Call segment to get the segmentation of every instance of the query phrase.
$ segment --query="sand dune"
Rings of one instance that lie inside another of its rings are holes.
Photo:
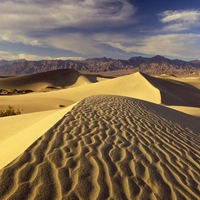
[[[0,96],[0,109],[5,109],[9,105],[22,110],[22,113],[26,113],[42,111],[59,108],[59,105],[68,106],[79,101],[88,96],[96,94],[113,94],[133,97],[146,100],[152,102],[156,103],[160,103],[160,93],[158,89],[153,86],[139,73],[135,73],[130,75],[113,79],[110,79],[95,83],[91,84],[83,84],[78,87],[71,88],[55,91],[44,93],[42,92],[26,94],[27,95],[4,96]]]
[[[199,179],[199,167],[200,157],[199,153],[200,139],[199,133],[200,131],[199,119],[165,107],[134,98],[110,95],[98,95],[86,98],[80,102],[47,132],[37,140],[22,154],[7,166],[0,171],[0,199],[35,199],[39,200],[64,199],[167,199],[199,199],[200,194]]]
[[[98,77],[96,76],[84,75],[80,73],[77,71],[70,69],[61,69],[59,70],[58,70],[46,72],[36,74],[24,75],[14,77],[0,78],[0,87],[6,89],[27,89],[35,91],[39,91],[44,90],[48,87],[55,87],[62,88],[73,87],[91,83],[98,82]]]
[[[154,86],[159,89],[159,90],[161,94],[161,103],[168,105],[188,106],[196,107],[200,107],[200,91],[198,87],[200,87],[200,81],[195,80],[193,84],[191,81],[190,83],[191,79],[169,78],[165,79],[161,78],[157,78],[143,74],[144,77]]]
[[[114,199],[197,199],[200,195],[200,183],[199,169],[200,157],[199,153],[200,139],[200,77],[179,78],[167,76],[153,77],[137,72],[129,75],[111,79],[91,75],[84,75],[72,70],[59,70],[44,73],[14,77],[0,78],[0,88],[33,90],[37,92],[22,95],[0,96],[0,109],[5,109],[9,105],[20,109],[24,115],[0,118],[0,199],[18,200],[25,199]]]
[[[49,85],[68,87],[68,89],[53,91],[46,93],[42,92],[26,94],[27,95],[4,96],[0,96],[0,109],[6,109],[8,105],[18,108],[24,113],[43,111],[55,109],[65,106],[66,107],[91,95],[102,94],[110,94],[126,96],[140,99],[159,104],[165,105],[183,112],[197,116],[200,116],[200,93],[199,89],[200,85],[200,80],[197,78],[186,78],[166,77],[156,78],[145,75],[138,72],[133,74],[120,77],[113,79],[103,79],[104,81],[100,78],[96,76],[92,78],[86,80],[86,76],[83,77],[74,73],[77,79],[72,81],[73,77],[69,80],[64,78],[55,78],[61,76],[60,72],[53,71],[52,74],[56,73],[59,75],[53,75],[49,78],[49,82],[42,86],[38,87],[38,86],[44,78],[39,78],[34,82],[34,86],[32,89],[38,90]],[[28,83],[26,83],[26,88],[30,89]],[[44,73],[44,77],[49,77],[48,74]],[[12,82],[8,82],[14,87]],[[59,82],[61,82],[56,84],[56,79]],[[69,83],[63,83],[64,80]],[[55,79],[54,82],[50,79]],[[20,81],[23,82],[20,77]],[[94,82],[99,80],[100,82]],[[74,71],[71,72],[73,75]],[[41,74],[37,76],[42,76]],[[93,84],[86,84],[91,83]]]

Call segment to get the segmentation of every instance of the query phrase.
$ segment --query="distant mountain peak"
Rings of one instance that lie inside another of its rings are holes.
[[[151,58],[164,58],[167,59],[165,57],[160,55],[157,55]]]
[[[200,64],[200,59],[195,60],[189,61],[190,63],[199,64]]]
[[[101,58],[89,58],[85,60],[87,61],[92,60],[104,62],[108,62],[114,59],[111,58],[103,57]]]
[[[150,60],[158,62],[163,62],[169,60],[171,60],[166,58],[163,56],[157,55],[151,58],[150,59]]]

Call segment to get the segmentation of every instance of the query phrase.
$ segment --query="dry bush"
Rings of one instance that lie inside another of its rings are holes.
[[[14,115],[18,115],[22,113],[21,112],[19,109],[15,110],[12,106],[9,105],[7,109],[8,110],[0,110],[0,117],[10,116]]]

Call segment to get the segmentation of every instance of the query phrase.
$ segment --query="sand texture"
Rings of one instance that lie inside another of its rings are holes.
[[[199,199],[200,193],[200,180],[199,171],[200,155],[199,151],[200,143],[200,127],[199,118],[188,115],[156,104],[141,100],[124,96],[106,95],[93,95],[81,101],[49,130],[32,144],[32,145],[8,165],[0,171],[0,199],[16,200],[29,199],[44,200],[97,199],[101,200],[106,199],[115,199],[119,200],[132,199],[138,199],[142,200],[153,199],[163,200],[167,199],[180,200],[195,200]]]
[[[1,151],[0,158],[1,162],[0,163],[0,169],[1,169],[26,150],[32,143],[46,132],[70,110],[75,104],[72,105],[67,107],[67,108],[33,113],[21,115],[16,116],[4,117],[0,119],[0,153]]]

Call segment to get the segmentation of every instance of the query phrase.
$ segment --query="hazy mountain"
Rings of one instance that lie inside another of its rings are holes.
[[[10,65],[11,64],[25,62],[26,60],[25,59],[13,60],[9,61],[2,59],[4,60],[0,60],[0,66],[5,65]]]
[[[193,60],[189,62],[191,62],[191,63],[200,65],[200,60]]]
[[[9,63],[9,61],[2,59],[4,60],[0,60],[0,66],[3,65],[5,65]]]
[[[119,71],[119,72],[123,71],[122,75],[137,71],[139,71],[147,74],[156,75],[164,74],[177,75],[188,75],[192,74],[196,75],[200,75],[200,61],[194,61],[188,62],[177,59],[173,60],[158,55],[151,58],[147,58],[139,56],[140,57],[133,57],[128,60],[113,59],[104,57],[102,58],[93,58],[87,59],[83,61],[63,60],[50,60],[32,61],[22,60],[8,61],[4,60],[0,61],[0,76],[11,76],[16,75],[38,73],[52,70],[61,69],[74,69],[78,71],[98,73],[103,72]]]

